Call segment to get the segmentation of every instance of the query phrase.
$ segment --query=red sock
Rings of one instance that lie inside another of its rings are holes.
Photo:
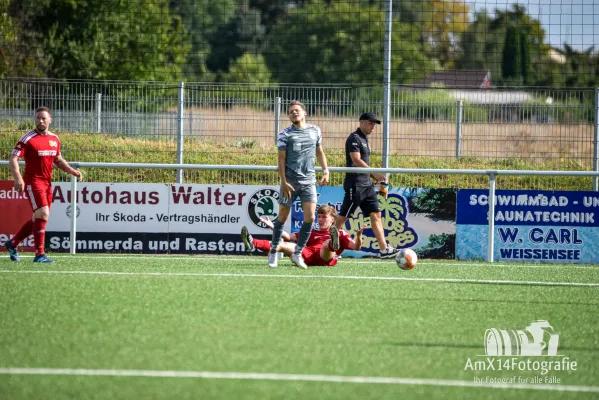
[[[254,246],[257,247],[255,248],[264,252],[269,252],[270,250],[270,246],[271,242],[268,240],[257,239],[253,239]]]
[[[329,240],[327,247],[331,252],[335,252],[334,248],[333,250],[332,240]]]
[[[19,244],[29,236],[32,232],[34,224],[32,220],[29,220],[23,225],[15,236],[11,240],[11,245],[16,248]]]
[[[47,221],[37,218],[33,223],[33,230],[35,246],[35,252],[36,256],[44,253],[45,236],[45,232]]]

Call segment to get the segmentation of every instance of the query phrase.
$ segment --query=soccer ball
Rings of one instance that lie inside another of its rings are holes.
[[[416,266],[418,258],[416,253],[412,250],[408,248],[409,249],[402,249],[396,256],[396,262],[399,268],[405,270],[411,270]]]

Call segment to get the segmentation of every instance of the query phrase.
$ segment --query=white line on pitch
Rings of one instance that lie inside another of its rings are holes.
[[[128,370],[106,369],[60,369],[38,368],[0,368],[0,374],[7,375],[52,375],[85,376],[141,377],[180,378],[226,379],[245,380],[301,381],[312,382],[353,383],[378,384],[413,385],[441,386],[448,387],[468,387],[502,389],[516,389],[575,392],[592,392],[599,393],[599,386],[562,385],[548,384],[518,384],[496,383],[476,383],[472,381],[436,379],[404,378],[388,377],[373,377],[295,374],[261,373],[227,372],[196,371],[156,370]]]
[[[493,263],[469,261],[460,262],[439,260],[434,261],[420,260],[419,265],[442,267],[453,267],[466,268],[470,267],[489,268],[497,267],[520,268],[570,268],[592,270],[599,270],[597,264],[587,264],[583,265],[551,263],[541,264],[537,263],[533,264],[529,263]],[[213,261],[222,261],[223,259],[229,261],[248,261],[252,257],[226,256],[214,256],[192,255],[185,256],[177,255],[91,255],[63,255],[53,254],[50,258],[99,259],[142,259],[192,261],[204,260]],[[379,265],[393,260],[381,260],[373,258],[366,258],[362,259],[346,257],[344,260],[352,260],[352,264],[366,264]],[[21,258],[33,258],[33,255],[20,255]],[[254,261],[259,262],[263,261],[263,257],[256,257]]]
[[[70,271],[66,270],[62,271],[42,270],[0,270],[0,273],[33,274],[97,275],[110,276],[145,276],[200,277],[226,277],[271,278],[312,279],[338,279],[371,280],[406,281],[418,281],[450,283],[486,284],[509,285],[559,286],[582,287],[599,287],[599,283],[563,282],[532,281],[490,280],[447,278],[387,277],[377,276],[352,276],[304,275],[255,274],[221,273],[194,273],[188,272],[180,273],[158,272],[129,272],[107,271]]]

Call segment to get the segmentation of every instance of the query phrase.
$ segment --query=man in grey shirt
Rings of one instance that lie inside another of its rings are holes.
[[[294,99],[288,107],[288,117],[293,124],[279,133],[277,144],[278,150],[278,169],[281,181],[278,218],[274,221],[273,233],[270,251],[268,257],[268,266],[275,269],[278,265],[276,250],[283,234],[283,227],[289,216],[293,202],[299,197],[302,205],[304,220],[299,232],[296,248],[290,259],[299,268],[308,269],[301,254],[311,234],[317,202],[315,164],[314,160],[315,156],[324,171],[320,184],[325,186],[329,181],[329,175],[326,157],[322,148],[322,138],[320,128],[305,122],[306,114],[305,106],[300,102]]]

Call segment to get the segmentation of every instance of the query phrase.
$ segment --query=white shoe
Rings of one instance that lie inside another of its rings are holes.
[[[380,251],[378,255],[378,258],[385,259],[393,258],[394,257],[399,253],[401,249],[393,248],[392,246],[388,245],[385,249]]]
[[[269,252],[268,255],[268,266],[271,268],[277,268],[278,266],[278,255],[275,251],[275,253]]]
[[[291,261],[298,267],[303,269],[307,269],[308,268],[301,254],[298,254],[294,253],[291,257]]]

